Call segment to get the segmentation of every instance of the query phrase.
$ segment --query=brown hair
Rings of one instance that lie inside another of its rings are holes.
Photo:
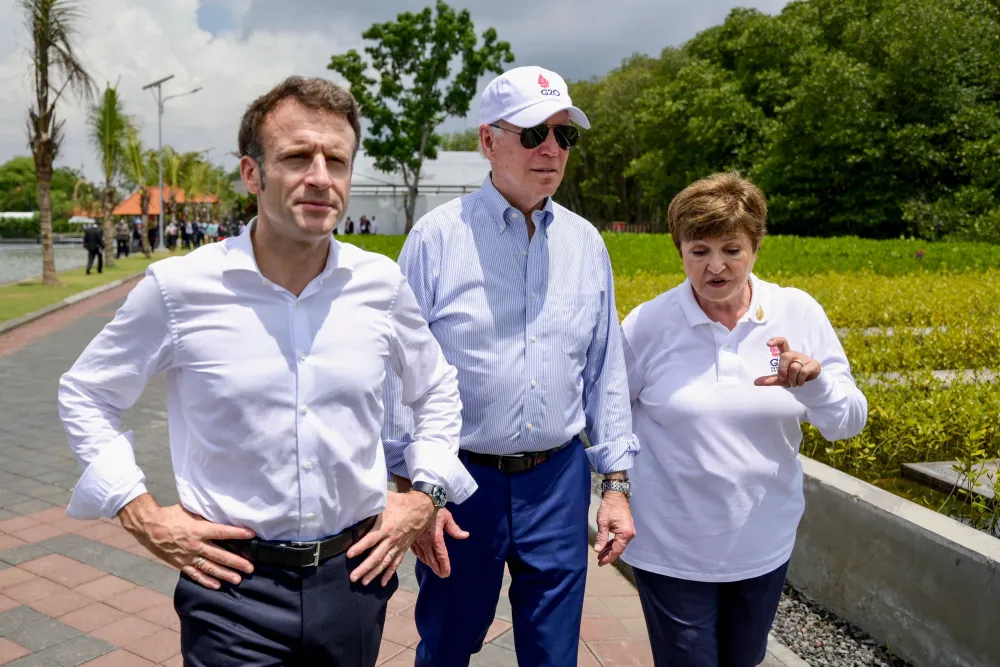
[[[759,188],[736,172],[717,173],[693,183],[676,195],[669,206],[668,215],[669,230],[679,251],[683,242],[745,233],[749,236],[755,252],[766,233],[767,207],[765,196]]]
[[[238,147],[241,156],[246,155],[257,161],[259,165],[263,165],[263,148],[261,138],[261,130],[268,115],[282,100],[293,98],[305,107],[344,115],[355,133],[354,157],[356,156],[361,138],[360,113],[356,100],[349,91],[325,79],[312,77],[290,76],[270,91],[252,102],[242,117],[238,137]]]

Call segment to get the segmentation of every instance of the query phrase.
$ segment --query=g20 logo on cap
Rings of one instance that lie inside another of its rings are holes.
[[[559,91],[554,89],[549,88],[550,85],[548,80],[541,74],[539,74],[538,83],[541,88],[541,94],[548,96],[560,96]]]

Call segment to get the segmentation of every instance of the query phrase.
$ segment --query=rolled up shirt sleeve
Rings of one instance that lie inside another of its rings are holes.
[[[399,380],[398,402],[412,411],[412,437],[404,436],[394,442],[398,443],[411,481],[422,481],[442,486],[446,489],[450,502],[461,503],[476,490],[477,485],[458,457],[461,428],[461,408],[456,369],[447,362],[437,341],[431,333],[415,296],[406,279],[401,276],[399,289],[391,311],[394,333],[390,359],[393,371]]]
[[[867,399],[857,386],[852,374],[848,359],[833,327],[820,304],[809,297],[809,319],[813,324],[807,338],[808,350],[803,351],[822,365],[821,375],[801,386],[786,389],[806,408],[806,421],[815,426],[826,439],[832,441],[853,437],[859,434],[866,424],[868,411]]]
[[[61,377],[58,394],[59,413],[72,450],[84,471],[73,492],[67,512],[71,518],[92,519],[115,516],[121,508],[146,491],[144,474],[136,464],[131,431],[121,433],[121,413],[136,402],[150,378],[169,367],[172,363],[173,343],[168,313],[155,276],[150,272],[130,293],[125,303],[112,320],[90,343],[70,370]]]
[[[602,474],[630,470],[640,449],[639,443],[631,428],[630,392],[615,299],[612,269],[607,251],[602,244],[603,255],[604,287],[600,314],[588,352],[583,374],[583,398],[587,434],[592,444],[586,451],[593,469]]]

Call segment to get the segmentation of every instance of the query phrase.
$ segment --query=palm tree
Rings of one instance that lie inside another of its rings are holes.
[[[32,36],[30,52],[35,99],[28,113],[28,132],[36,169],[40,214],[40,223],[43,251],[43,285],[58,285],[52,243],[51,181],[54,161],[62,142],[64,121],[56,118],[56,105],[67,87],[81,99],[88,99],[93,95],[94,83],[74,51],[72,42],[76,32],[75,25],[82,15],[75,0],[19,0],[26,26]],[[63,82],[55,81],[60,76]]]
[[[104,174],[105,181],[102,195],[103,209],[102,213],[105,242],[105,266],[114,266],[114,245],[111,241],[115,235],[112,214],[116,201],[116,195],[113,182],[123,167],[129,120],[124,111],[123,104],[117,90],[117,83],[114,88],[108,83],[98,104],[92,106],[88,114],[88,123],[90,139],[98,155]]]
[[[141,214],[142,226],[140,232],[142,251],[147,258],[151,257],[152,253],[147,232],[148,226],[148,215],[150,195],[148,190],[149,180],[153,175],[152,171],[147,168],[147,156],[134,125],[130,124],[126,131],[125,154],[125,170],[130,180],[134,182],[140,192]]]

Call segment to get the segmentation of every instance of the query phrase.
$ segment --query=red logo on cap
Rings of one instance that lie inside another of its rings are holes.
[[[541,88],[546,89],[550,86],[549,81],[541,74],[539,74],[538,80],[538,84],[539,84]]]

